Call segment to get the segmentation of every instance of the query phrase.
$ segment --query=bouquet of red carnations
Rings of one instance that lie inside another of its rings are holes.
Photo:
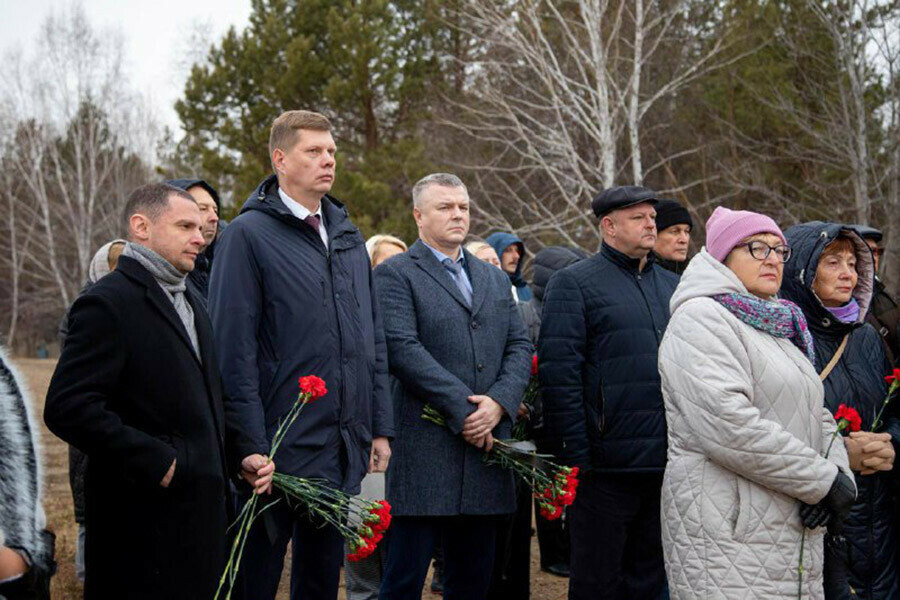
[[[550,460],[552,455],[538,454],[533,443],[520,441],[495,439],[493,448],[485,454],[484,461],[489,464],[495,464],[513,471],[531,490],[539,505],[541,515],[550,521],[561,516],[565,506],[571,505],[575,498],[578,481],[578,468],[562,466]],[[422,415],[423,419],[441,426],[446,426],[446,422],[441,414],[433,407],[426,403]]]
[[[302,506],[311,515],[315,515],[336,528],[348,543],[353,552],[347,558],[351,561],[361,560],[374,551],[391,521],[390,506],[385,500],[377,501],[362,500],[335,489],[326,480],[297,477],[276,472],[273,476],[273,486],[282,492],[291,505]],[[260,496],[254,493],[244,505],[232,527],[236,527],[236,533],[224,572],[221,578],[214,600],[222,596],[225,600],[229,600],[236,580],[248,534],[253,524],[265,510],[277,504],[279,499],[260,507]],[[297,399],[281,422],[273,437],[268,460],[273,459],[287,432],[300,415],[306,405],[327,394],[325,382],[318,377],[311,375],[299,378],[300,392]]]

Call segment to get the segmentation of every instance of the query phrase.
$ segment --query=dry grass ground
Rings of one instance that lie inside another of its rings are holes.
[[[74,551],[77,532],[74,521],[71,495],[68,480],[68,454],[66,445],[47,430],[43,425],[42,415],[44,399],[55,364],[55,360],[17,359],[16,363],[28,381],[42,430],[45,482],[44,503],[50,529],[57,534],[56,549],[59,572],[53,581],[52,596],[55,600],[81,600],[82,590],[74,571]],[[537,558],[538,554],[536,539],[532,539],[532,599],[537,600],[561,600],[566,597],[567,581],[539,571]],[[287,571],[282,580],[277,600],[288,600],[289,577]],[[436,600],[440,597],[427,591],[423,595],[423,599]],[[342,582],[338,600],[346,600]],[[430,589],[426,582],[426,590]]]

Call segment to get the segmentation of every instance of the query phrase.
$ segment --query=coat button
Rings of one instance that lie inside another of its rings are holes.
[[[335,299],[338,300],[340,299],[340,293],[335,293]]]
[[[471,327],[472,329],[476,329],[479,327],[479,323],[477,321],[473,320],[471,323]]]
[[[482,363],[478,363],[477,368],[478,371],[483,371],[484,369],[484,364]]]
[[[349,364],[349,358],[345,357],[344,359],[343,357],[343,364],[345,365]]]

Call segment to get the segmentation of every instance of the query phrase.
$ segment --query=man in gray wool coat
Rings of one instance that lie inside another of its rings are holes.
[[[508,278],[503,272],[469,254],[461,247],[469,228],[469,196],[464,183],[452,174],[431,174],[413,186],[413,212],[421,237],[406,253],[391,258],[374,270],[377,296],[383,311],[397,432],[391,466],[387,474],[387,495],[394,517],[380,600],[419,599],[436,540],[444,542],[444,597],[448,600],[486,598],[490,581],[498,516],[513,513],[515,504],[513,476],[509,471],[483,463],[483,454],[492,448],[494,438],[508,438],[530,374],[531,344],[510,291]],[[446,427],[421,419],[426,402],[445,418]]]

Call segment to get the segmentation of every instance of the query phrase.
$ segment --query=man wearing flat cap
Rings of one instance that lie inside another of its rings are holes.
[[[675,200],[661,198],[655,206],[656,212],[657,241],[653,251],[657,264],[667,270],[680,275],[686,266],[690,240],[690,236],[693,226],[692,218],[686,208]]]
[[[679,278],[656,265],[652,252],[657,239],[655,207],[659,200],[654,191],[636,185],[606,189],[593,200],[592,207],[600,222],[603,240],[601,251],[554,274],[544,294],[543,317],[538,344],[539,372],[545,411],[545,436],[553,452],[567,464],[579,466],[584,474],[570,514],[571,556],[569,599],[604,599],[657,600],[665,590],[660,521],[660,493],[666,457],[666,424],[657,363],[658,348],[669,319],[669,301]]]

